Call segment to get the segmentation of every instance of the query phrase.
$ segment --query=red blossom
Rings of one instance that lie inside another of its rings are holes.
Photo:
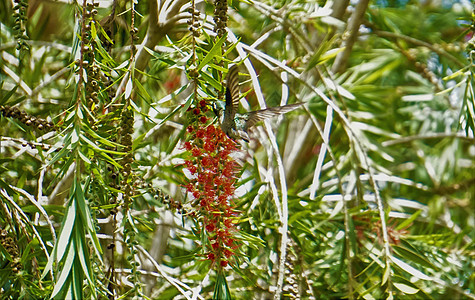
[[[214,152],[216,149],[216,145],[210,142],[206,142],[204,146],[204,150],[208,152]]]
[[[229,233],[227,229],[224,230],[222,229],[217,232],[217,237],[221,239],[224,237],[230,236],[229,235]]]
[[[205,229],[209,232],[214,232],[215,228],[216,228],[214,224],[211,223],[207,225],[206,224]]]
[[[224,188],[224,192],[229,195],[232,195],[233,194],[235,189],[234,186],[225,185]]]
[[[198,182],[201,183],[205,184],[209,182],[209,178],[210,178],[209,174],[205,173],[199,173],[198,176]]]
[[[219,152],[219,155],[221,159],[224,159],[229,156],[230,152],[229,150],[223,150]]]
[[[191,139],[184,144],[184,149],[192,155],[184,164],[190,173],[194,175],[184,187],[194,198],[198,200],[192,213],[201,223],[200,227],[208,237],[209,243],[203,245],[207,252],[207,259],[213,263],[219,259],[219,267],[224,267],[228,265],[228,258],[235,254],[227,248],[236,248],[237,244],[232,232],[236,231],[235,225],[232,220],[233,216],[233,199],[237,177],[236,163],[229,155],[237,150],[235,142],[229,139],[220,128],[214,125],[202,127],[209,119],[201,114],[208,110],[206,100],[200,100],[198,107],[190,107],[190,114],[200,116],[197,118],[191,115],[190,119],[195,121],[186,129]]]
[[[229,228],[233,225],[232,222],[232,220],[230,219],[225,219],[223,222],[226,227]]]
[[[195,157],[199,157],[201,155],[201,151],[197,148],[193,148],[192,151],[191,150],[193,156]]]
[[[233,175],[233,170],[225,169],[223,171],[223,176],[229,177]]]
[[[225,239],[224,242],[225,245],[231,247],[233,246],[234,242],[234,240],[230,238],[229,239]]]
[[[234,214],[233,213],[231,209],[227,209],[224,213],[224,214],[226,217],[230,217]]]
[[[188,183],[188,184],[184,186],[187,191],[192,192],[194,190],[194,186],[190,183]]]
[[[207,167],[211,165],[212,163],[210,157],[206,156],[202,158],[201,162],[204,167]]]
[[[205,134],[205,130],[203,129],[199,129],[196,133],[196,137],[201,139],[204,138]]]
[[[218,201],[219,203],[224,205],[225,203],[226,205],[227,197],[225,195],[221,195],[218,197]],[[226,219],[225,221],[227,221]]]
[[[224,254],[227,258],[234,254],[233,252],[228,249],[225,249],[224,252]]]
[[[187,169],[193,174],[195,174],[197,171],[197,167],[195,166],[191,166]]]
[[[214,126],[209,126],[205,129],[207,130],[207,135],[208,137],[212,137],[212,136],[215,132],[216,131]]]

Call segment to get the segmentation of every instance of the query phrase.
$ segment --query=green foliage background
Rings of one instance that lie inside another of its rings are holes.
[[[0,2],[0,294],[2,299],[93,298],[206,299],[219,296],[237,299],[475,299],[474,250],[475,136],[473,11],[468,1],[276,1],[228,1],[228,34],[221,41],[213,36],[213,3],[201,1],[132,1],[100,2],[89,39],[99,75],[79,72],[81,54],[83,2],[5,1]],[[182,169],[186,109],[197,95],[211,102],[221,97],[224,73],[231,62],[241,62],[242,112],[303,101],[306,107],[256,127],[236,158],[243,167],[235,201],[242,244],[234,262],[221,277],[200,254],[199,234],[191,229],[198,223],[189,214],[192,203],[182,187],[186,179]],[[196,39],[189,32],[190,6],[200,12]],[[93,80],[99,85],[94,101],[89,100]],[[197,73],[197,87],[190,80]]]

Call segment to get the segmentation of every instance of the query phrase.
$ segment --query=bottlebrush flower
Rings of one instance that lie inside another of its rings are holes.
[[[205,126],[208,118],[202,114],[207,108],[207,103],[203,100],[198,103],[198,107],[190,107],[189,114],[191,123],[187,128],[189,140],[184,143],[184,149],[190,154],[184,165],[191,175],[184,186],[189,195],[193,198],[195,217],[199,226],[207,236],[207,243],[203,246],[204,256],[217,268],[225,268],[229,263],[229,258],[236,253],[232,250],[237,249],[237,242],[234,234],[237,230],[233,221],[235,216],[233,199],[237,180],[237,163],[229,156],[237,150],[235,142],[228,138],[224,132],[219,127],[212,124]]]

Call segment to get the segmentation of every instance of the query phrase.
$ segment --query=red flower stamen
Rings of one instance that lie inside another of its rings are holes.
[[[229,139],[219,127],[212,125],[202,127],[208,120],[207,116],[202,115],[197,118],[193,116],[189,118],[195,122],[186,128],[189,134],[190,140],[184,143],[184,149],[192,155],[184,164],[185,168],[194,176],[188,179],[188,183],[183,187],[198,201],[190,216],[195,216],[201,223],[200,227],[208,237],[209,242],[202,246],[207,252],[206,256],[213,264],[216,260],[220,261],[218,268],[228,266],[228,258],[235,253],[229,249],[235,249],[237,244],[233,233],[236,229],[233,222],[234,214],[231,206],[237,180],[237,170],[235,160],[230,157],[231,153],[237,150],[235,142]],[[206,101],[201,99],[198,107],[190,108],[190,114],[199,115],[208,109]]]

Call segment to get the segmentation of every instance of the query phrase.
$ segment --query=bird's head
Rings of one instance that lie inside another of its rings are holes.
[[[220,100],[216,101],[215,101],[212,106],[214,114],[217,116],[220,121],[221,123],[224,116],[225,105],[223,101],[218,101]]]

